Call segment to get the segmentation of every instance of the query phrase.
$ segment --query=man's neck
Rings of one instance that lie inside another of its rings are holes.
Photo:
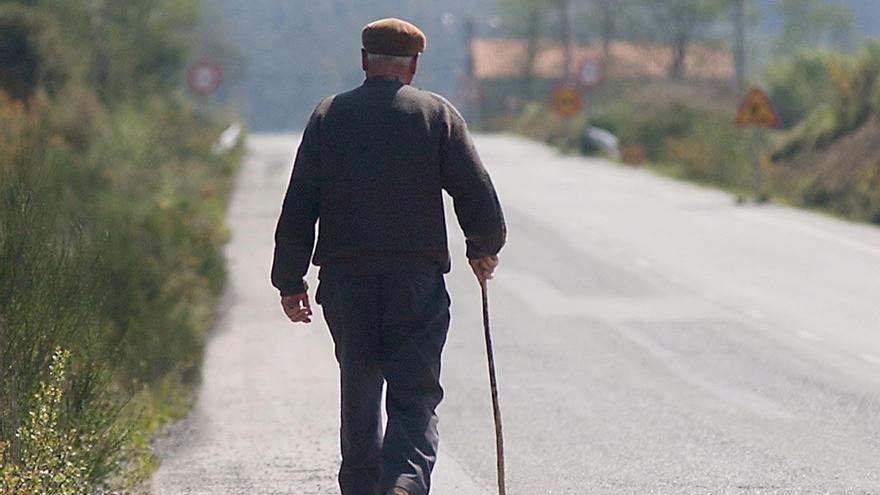
[[[366,78],[367,80],[378,81],[391,81],[404,82],[399,76],[393,75],[378,74],[370,75],[368,74]]]
[[[380,80],[397,81],[406,84],[410,84],[412,80],[412,75],[405,71],[388,70],[386,67],[379,70],[374,70],[371,68],[365,72],[367,79],[376,80]]]

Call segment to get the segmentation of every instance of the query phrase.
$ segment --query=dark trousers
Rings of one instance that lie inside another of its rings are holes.
[[[426,495],[430,489],[430,477],[436,458],[438,440],[436,408],[443,398],[443,391],[439,383],[441,356],[449,325],[449,300],[442,273],[407,273],[361,276],[342,276],[322,278],[317,296],[334,340],[341,378],[341,438],[342,460],[339,481],[343,495],[378,495],[395,486],[403,487],[415,495]],[[387,424],[383,435],[381,420],[381,401],[383,384],[387,384],[386,402]]]

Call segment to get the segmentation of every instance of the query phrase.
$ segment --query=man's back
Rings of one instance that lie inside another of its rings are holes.
[[[358,88],[332,98],[319,107],[321,150],[320,184],[322,201],[320,209],[320,233],[315,258],[316,265],[356,262],[360,267],[392,257],[399,262],[405,259],[420,258],[445,268],[448,262],[442,198],[443,178],[441,150],[447,140],[453,116],[445,101],[434,95],[393,80],[373,79]]]
[[[442,195],[444,189],[453,197],[456,213],[467,238],[468,259],[496,254],[505,241],[503,214],[490,179],[482,165],[460,114],[443,98],[395,80],[371,78],[357,89],[325,99],[315,110],[304,133],[276,235],[276,251],[273,282],[285,295],[301,290],[314,242],[314,222],[320,218],[318,240],[314,252],[314,264],[322,267],[322,276],[351,273],[370,274],[400,271],[450,271]]]

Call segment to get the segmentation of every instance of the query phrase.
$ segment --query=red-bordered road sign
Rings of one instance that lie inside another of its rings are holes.
[[[187,79],[189,87],[192,91],[198,94],[207,96],[215,92],[220,86],[222,79],[222,71],[218,66],[210,62],[202,61],[191,66],[188,72]]]
[[[737,114],[736,123],[739,126],[755,126],[770,127],[774,128],[780,126],[780,118],[766,93],[762,90],[758,88],[753,88],[742,104]]]
[[[554,90],[551,96],[550,103],[552,111],[557,115],[564,118],[571,118],[579,114],[583,108],[583,97],[579,87],[572,85],[562,85]]]
[[[603,62],[598,59],[588,59],[581,64],[578,74],[580,84],[585,88],[590,89],[595,88],[602,84],[605,78],[605,67]]]

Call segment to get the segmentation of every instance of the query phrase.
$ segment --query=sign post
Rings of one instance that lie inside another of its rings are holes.
[[[760,158],[762,133],[760,128],[775,128],[779,126],[780,119],[769,98],[764,91],[758,88],[753,88],[742,103],[736,117],[736,124],[741,127],[752,127],[751,140],[752,168],[752,189],[753,197],[756,202],[761,201],[761,165]]]
[[[566,121],[566,141],[573,139],[573,118],[581,114],[585,107],[585,99],[584,92],[594,89],[603,83],[605,76],[605,68],[603,63],[596,59],[588,59],[580,65],[576,77],[572,74],[569,79],[574,82],[563,83],[554,90],[550,97],[550,105],[552,112]]]
[[[565,146],[571,146],[573,138],[573,126],[572,119],[581,113],[584,105],[583,96],[579,87],[572,84],[563,84],[555,89],[551,94],[550,103],[552,112],[565,120]]]
[[[222,80],[222,70],[216,65],[208,61],[201,61],[192,65],[187,72],[187,83],[190,90],[197,95],[197,114],[200,119],[204,121],[208,120],[208,97],[216,92],[220,87]]]

